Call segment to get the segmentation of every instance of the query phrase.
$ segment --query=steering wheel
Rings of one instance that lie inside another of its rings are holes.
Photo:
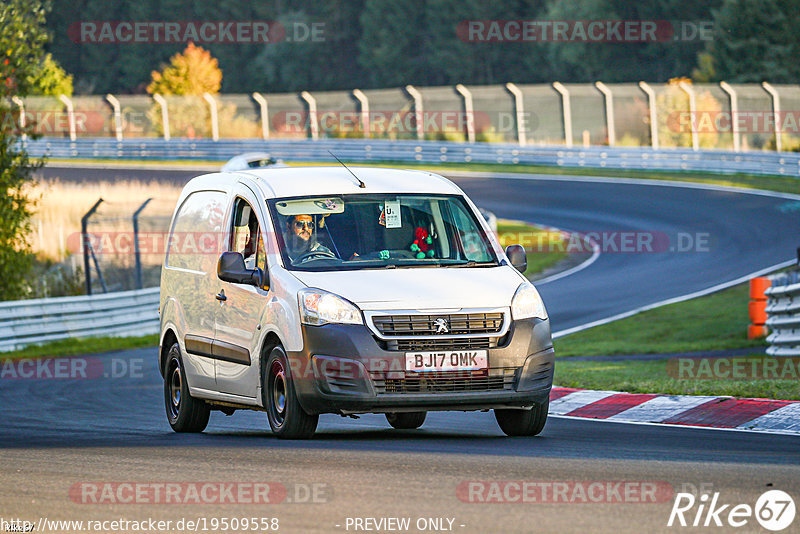
[[[337,259],[337,256],[333,252],[325,250],[314,250],[303,254],[298,257],[292,262],[293,264],[304,263],[314,258],[324,258]]]

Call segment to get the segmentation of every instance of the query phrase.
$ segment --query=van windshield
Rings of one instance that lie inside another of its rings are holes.
[[[322,271],[416,267],[497,266],[497,258],[487,236],[462,196],[411,194],[357,194],[332,196],[271,199],[268,203],[285,266],[291,270]]]

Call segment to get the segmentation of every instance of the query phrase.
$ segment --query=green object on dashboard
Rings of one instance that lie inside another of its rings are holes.
[[[388,250],[381,250],[380,252],[379,250],[379,255],[380,259],[389,259],[390,255]]]

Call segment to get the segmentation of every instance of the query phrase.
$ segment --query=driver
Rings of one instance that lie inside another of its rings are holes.
[[[311,215],[296,215],[289,218],[287,222],[288,229],[287,252],[293,261],[312,252],[333,256],[333,253],[326,247],[317,242],[314,221]]]

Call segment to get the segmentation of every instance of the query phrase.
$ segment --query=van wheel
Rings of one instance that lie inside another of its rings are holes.
[[[305,412],[298,402],[290,372],[287,356],[281,346],[276,346],[270,353],[266,364],[262,369],[262,383],[266,386],[262,388],[264,396],[264,405],[267,410],[268,419],[271,429],[279,438],[288,439],[308,439],[312,437],[318,424],[318,415],[310,415]]]
[[[423,411],[419,412],[411,412],[387,413],[386,416],[387,420],[392,427],[396,429],[415,429],[421,427],[426,418],[427,412]]]
[[[495,417],[500,427],[505,434],[509,436],[537,436],[543,429],[547,420],[549,405],[549,399],[543,403],[534,405],[531,409],[494,409]]]
[[[164,379],[164,394],[166,411],[169,423],[173,430],[180,433],[198,433],[203,431],[208,424],[210,413],[210,408],[203,400],[191,398],[182,361],[179,345],[176,341],[170,348],[165,366]]]

